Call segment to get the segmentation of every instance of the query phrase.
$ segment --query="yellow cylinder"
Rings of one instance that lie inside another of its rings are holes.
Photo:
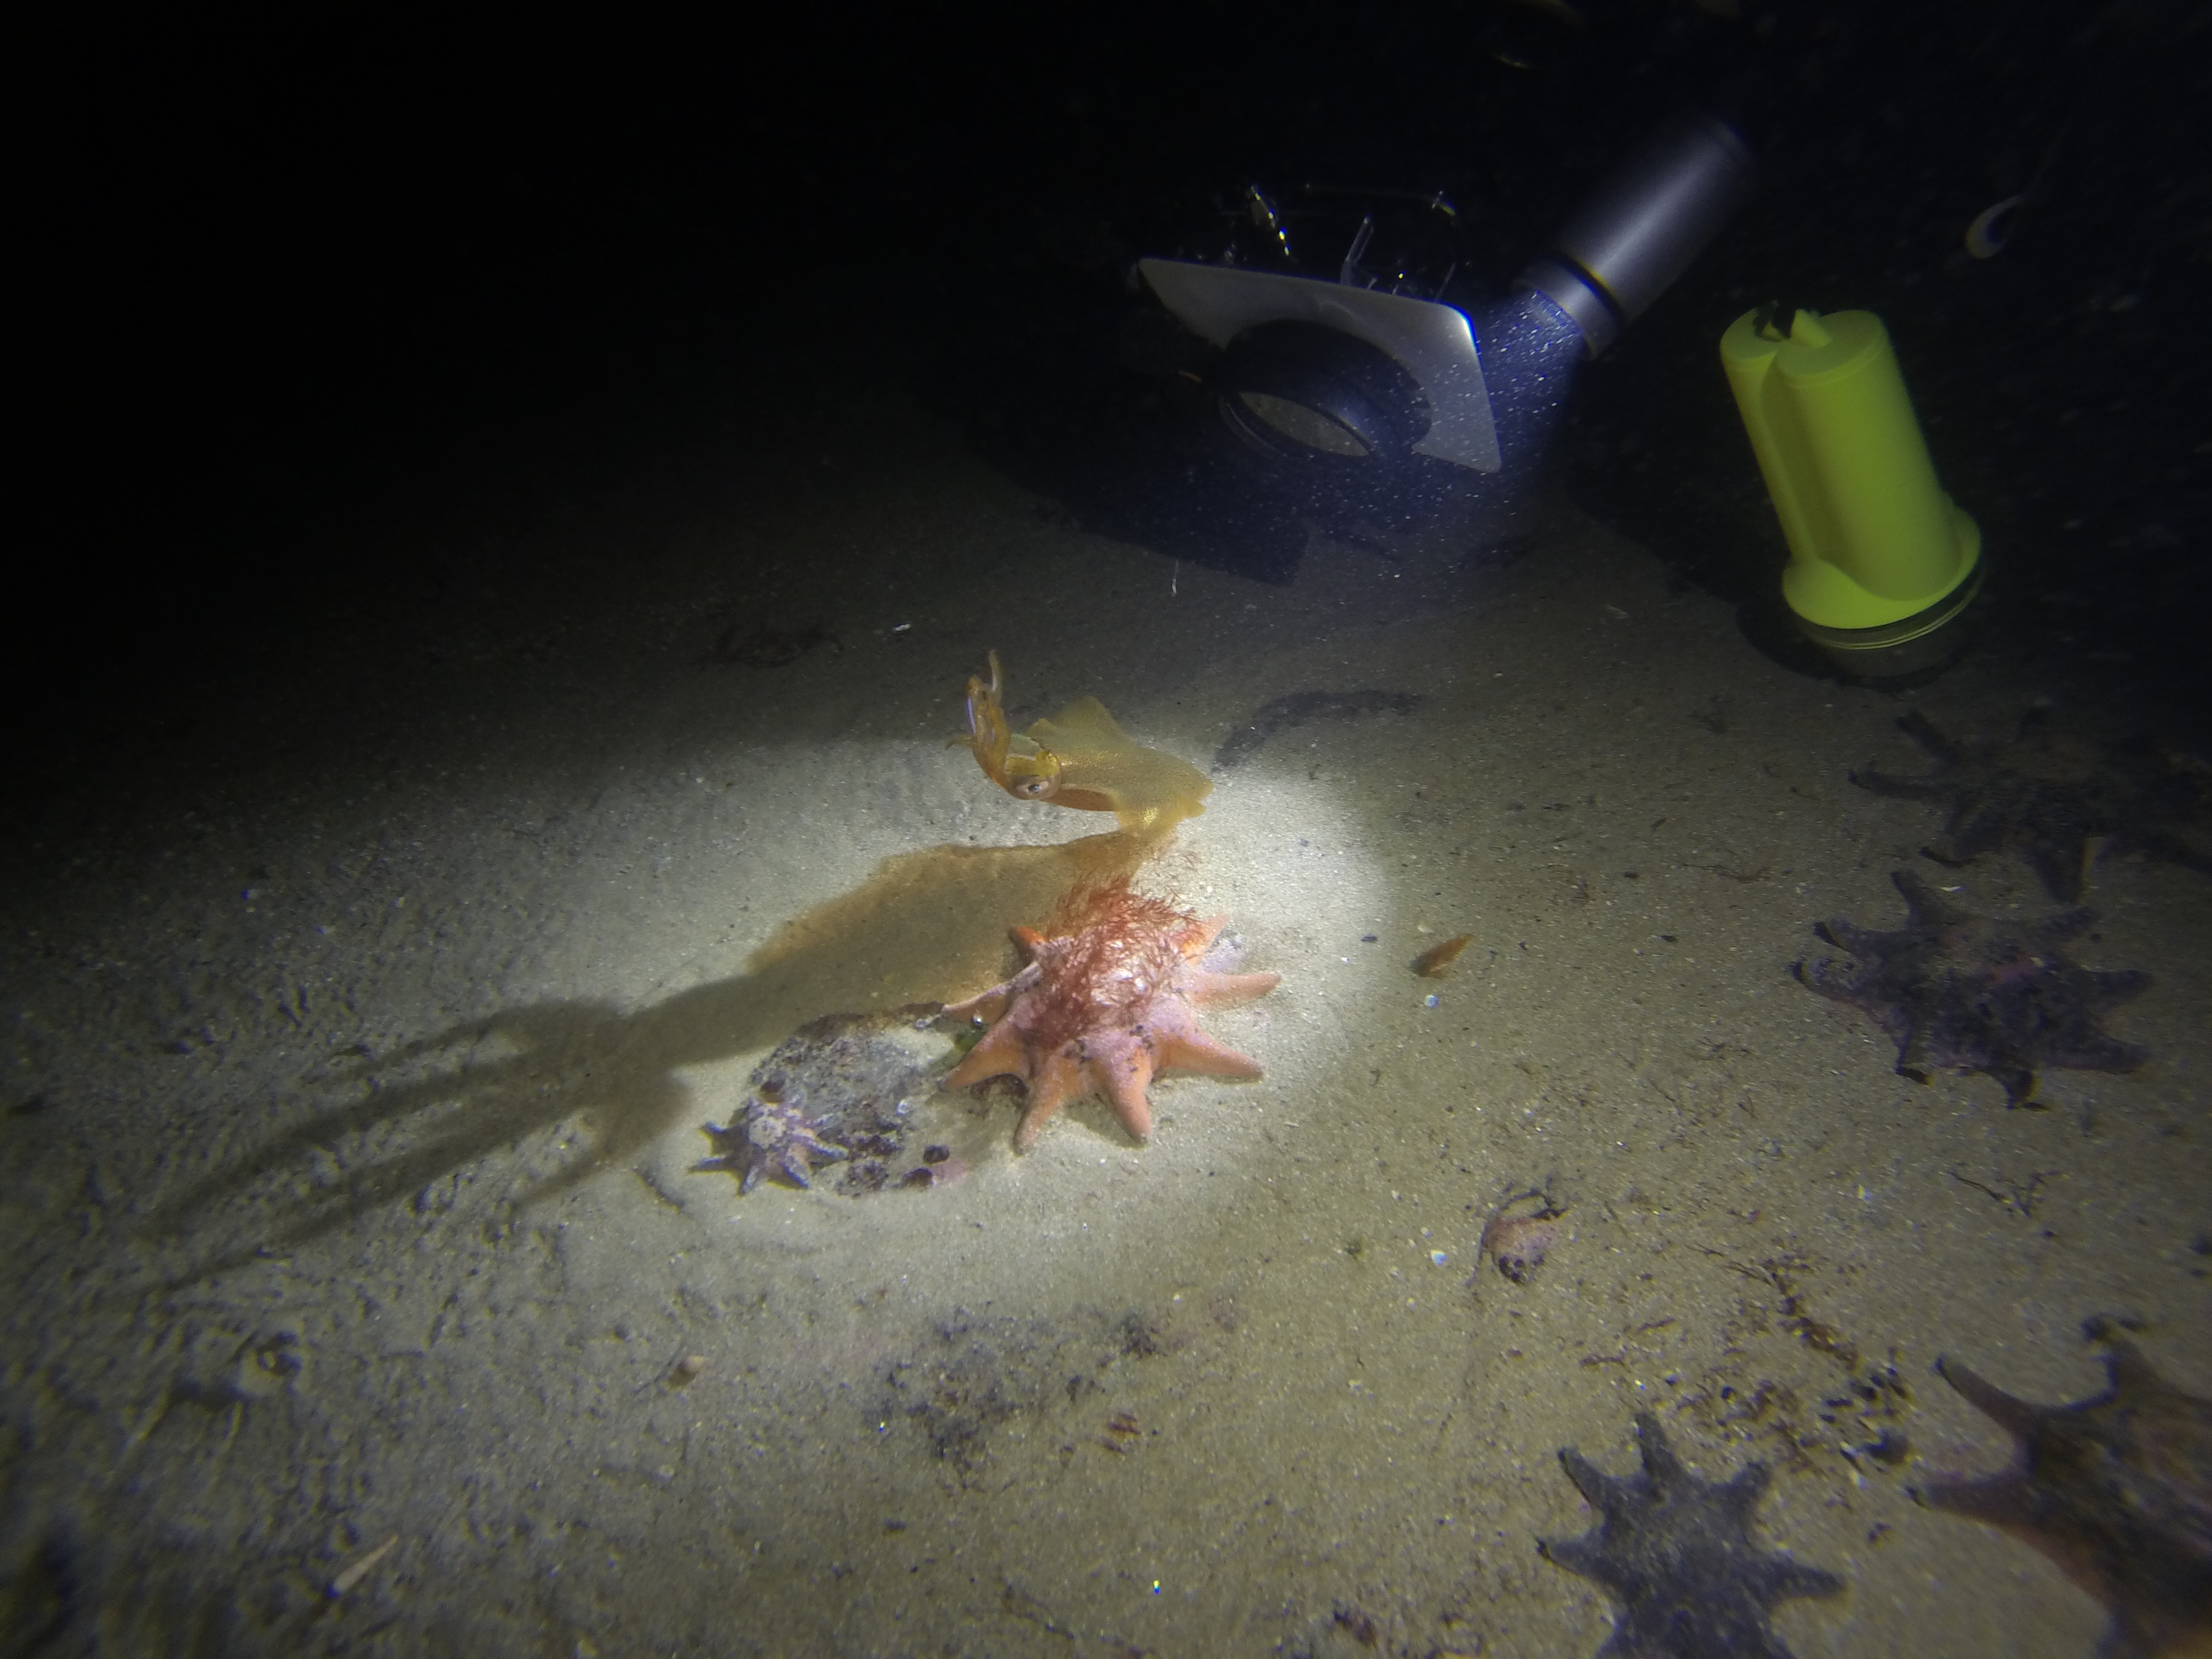
[[[1886,330],[1873,313],[1850,310],[1823,317],[1801,309],[1784,334],[1769,312],[1748,313],[1727,329],[1720,343],[1723,363],[1790,546],[1790,561],[1783,578],[1784,596],[1808,633],[1836,653],[1892,649],[1941,628],[1957,616],[1979,584],[1979,528],[1940,488]]]

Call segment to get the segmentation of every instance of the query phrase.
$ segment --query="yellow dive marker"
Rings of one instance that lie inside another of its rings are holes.
[[[1911,677],[1945,665],[1963,641],[1946,629],[1972,602],[1983,580],[1980,529],[1941,490],[1885,327],[1870,312],[1796,313],[1784,329],[1779,307],[1766,307],[1739,318],[1722,336],[1721,359],[1790,549],[1783,592],[1802,632],[1849,675],[1874,681]]]

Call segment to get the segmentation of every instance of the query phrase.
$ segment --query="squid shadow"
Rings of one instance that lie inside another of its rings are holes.
[[[679,1071],[769,1047],[804,1022],[825,1013],[933,1004],[1004,977],[1010,926],[1042,921],[1060,893],[1078,880],[1133,872],[1161,844],[1159,837],[1115,832],[1057,845],[1018,848],[936,847],[887,859],[861,886],[787,922],[735,975],[632,1009],[599,1000],[555,1000],[495,1013],[345,1065],[327,1081],[354,1097],[325,1109],[157,1207],[146,1233],[178,1240],[226,1231],[235,1243],[202,1255],[172,1284],[204,1278],[268,1253],[295,1248],[405,1199],[427,1215],[452,1207],[499,1150],[565,1123],[579,1127],[550,1172],[526,1177],[503,1198],[518,1208],[560,1196],[603,1169],[625,1165],[682,1120],[691,1103]]]

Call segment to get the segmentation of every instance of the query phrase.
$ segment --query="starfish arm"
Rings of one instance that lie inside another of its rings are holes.
[[[1916,799],[1939,799],[1949,792],[1948,786],[1923,779],[1911,778],[1868,769],[1850,769],[1846,776],[1853,784],[1887,797]]]
[[[2045,1555],[2084,1589],[2109,1602],[2108,1589],[2086,1559],[2078,1540],[2030,1476],[2016,1470],[1981,1478],[1929,1480],[1919,1487],[1918,1497],[1930,1507],[1972,1519],[2003,1530]]]
[[[2212,857],[2177,836],[2160,830],[2149,830],[2138,833],[2136,839],[2147,853],[2200,874],[2212,875]]]
[[[2048,893],[2063,902],[2071,902],[2080,899],[2093,861],[2087,836],[2075,835],[2059,846],[2049,847],[2032,844],[2022,850],[2022,857],[2035,872]]]
[[[1874,960],[1879,956],[1881,945],[1888,936],[1880,932],[1862,928],[1844,919],[1836,918],[1815,924],[1814,932],[1826,942],[1863,960]]]
[[[980,1018],[987,1022],[996,1022],[1015,1000],[1035,985],[1042,975],[1034,963],[1025,968],[1012,979],[993,987],[968,1000],[945,1006],[941,1017],[957,1019]]]
[[[1224,927],[1227,919],[1225,913],[1199,921],[1188,928],[1176,944],[1181,953],[1187,960],[1195,961],[1204,957]]]
[[[1226,974],[1194,969],[1187,971],[1178,984],[1193,1002],[1202,1004],[1244,1000],[1266,994],[1280,983],[1280,975],[1274,973]]]
[[[1899,717],[1896,726],[1926,753],[1942,765],[1957,765],[1966,758],[1966,751],[1960,744],[1948,737],[1924,714],[1915,708]]]
[[[1899,1049],[1901,1056],[1906,1044],[1923,1023],[1923,1014],[1915,1008],[1883,999],[1878,988],[1860,984],[1855,987],[1852,994],[1842,1000],[1875,1024]]]
[[[1907,902],[1915,921],[1936,927],[1953,927],[1967,919],[1966,913],[1944,900],[1930,884],[1911,870],[1893,871],[1892,880]]]
[[[968,1000],[945,1006],[944,1018],[957,1020],[980,1019],[987,1023],[995,1022],[1003,1015],[1011,995],[1011,981],[992,988]]]
[[[1559,1460],[1571,1481],[1590,1504],[1603,1510],[1612,1491],[1612,1483],[1607,1476],[1578,1452],[1570,1447],[1559,1451]],[[1580,1546],[1586,1542],[1587,1539],[1570,1540],[1547,1547],[1556,1553],[1559,1550]]]
[[[1136,1033],[1111,1033],[1089,1040],[1085,1044],[1089,1075],[1108,1097],[1120,1120],[1132,1138],[1141,1142],[1148,1138],[1152,1126],[1146,1091],[1155,1070],[1155,1058],[1149,1045]]]
[[[1962,868],[1981,852],[1988,850],[1996,842],[1977,837],[1972,824],[1949,830],[1923,845],[1920,849],[1923,855],[1949,868]]]
[[[1068,1044],[1043,1059],[1030,1081],[1028,1101],[1014,1137],[1015,1152],[1025,1152],[1033,1147],[1044,1126],[1067,1100],[1079,1093],[1082,1086],[1081,1065],[1073,1044]]]
[[[943,1088],[963,1088],[997,1075],[1010,1075],[1026,1079],[1030,1076],[1030,1060],[1021,1031],[1010,1019],[997,1023],[943,1080]]]
[[[1792,965],[1792,974],[1808,988],[1834,1001],[1853,1002],[1856,997],[1856,976],[1832,958],[1817,962],[1801,961]]]
[[[1899,1058],[1894,1069],[1897,1074],[1926,1085],[1936,1067],[1930,1058],[1932,1046],[1929,1034],[1924,1024],[1914,1018],[1900,1036],[1893,1031],[1899,1042]],[[1887,1027],[1888,1021],[1885,1019],[1881,1021]]]
[[[1736,1516],[1747,1528],[1771,1482],[1771,1471],[1764,1462],[1755,1461],[1747,1464],[1734,1478],[1715,1489],[1715,1500],[1725,1510]]]
[[[1548,1559],[1569,1571],[1604,1582],[1612,1582],[1616,1577],[1608,1561],[1595,1547],[1596,1534],[1574,1539],[1539,1540],[1539,1551]]]
[[[1194,1027],[1184,1032],[1156,1033],[1158,1070],[1174,1067],[1218,1076],[1254,1078],[1262,1075],[1262,1068],[1256,1060],[1224,1045]]]
[[[1848,1586],[1845,1580],[1837,1575],[1784,1556],[1766,1558],[1759,1592],[1763,1601],[1768,1604],[1782,1600],[1802,1598],[1824,1599],[1841,1595]]]
[[[1963,1364],[1942,1356],[1935,1363],[1938,1374],[1966,1400],[2014,1437],[2025,1438],[2035,1431],[2044,1409],[2002,1390]]]
[[[2001,797],[1996,799],[1977,793],[1960,801],[1952,810],[1941,836],[1923,851],[1940,862],[1956,866],[1965,865],[1981,854],[2002,847],[2013,836],[2013,803]]]
[[[2100,920],[2100,913],[2092,908],[2079,906],[2044,919],[2026,931],[2032,945],[2038,950],[2046,951],[2079,937]]]
[[[2085,1340],[2103,1345],[2106,1350],[2102,1357],[2110,1385],[2104,1394],[2083,1403],[2093,1406],[2108,1403],[2124,1392],[2138,1399],[2153,1394],[2170,1395],[2174,1394],[2134,1344],[2118,1332],[2112,1321],[2104,1316],[2094,1316],[2083,1325]]]
[[[1688,1471],[1667,1441],[1654,1413],[1639,1411],[1634,1417],[1641,1462],[1645,1473],[1662,1488],[1684,1485],[1688,1480]],[[1747,1475],[1761,1466],[1754,1464],[1746,1469]],[[1760,1485],[1764,1485],[1764,1474],[1761,1468]]]
[[[2142,994],[2152,982],[2150,974],[2140,969],[2106,970],[2092,969],[2089,972],[2097,996],[2101,1000],[2112,1003],[2127,1000]]]
[[[2139,1069],[2149,1058],[2149,1050],[2099,1033],[2088,1033],[2046,1054],[2048,1063],[2058,1066],[2125,1073]]]

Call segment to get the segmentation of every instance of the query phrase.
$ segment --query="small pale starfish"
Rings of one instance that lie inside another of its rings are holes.
[[[773,1176],[801,1188],[810,1188],[814,1160],[838,1160],[848,1156],[845,1149],[820,1137],[811,1121],[796,1107],[781,1102],[755,1097],[749,1100],[743,1115],[726,1127],[706,1125],[705,1131],[719,1147],[715,1155],[702,1161],[696,1169],[742,1170],[741,1192],[750,1193],[764,1176]]]

